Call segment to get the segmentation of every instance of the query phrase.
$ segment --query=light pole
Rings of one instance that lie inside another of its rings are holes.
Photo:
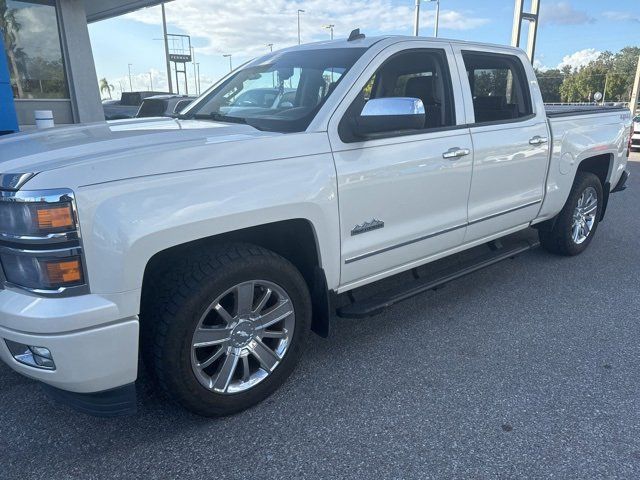
[[[199,96],[201,93],[201,87],[200,68],[200,63],[198,62],[196,63],[197,77],[197,95]]]
[[[420,4],[420,0],[415,0],[414,24],[414,36],[419,36],[419,28]]]
[[[335,25],[334,24],[330,24],[328,25],[324,25],[323,28],[331,30],[330,31],[330,37],[332,41],[334,38],[334,29]]]
[[[300,46],[301,42],[301,36],[300,17],[300,13],[305,13],[305,10],[301,9],[298,9],[297,12],[297,19],[298,39],[298,43]]]
[[[169,48],[167,32],[167,26],[166,19],[165,6],[163,2],[161,6],[162,8],[163,37],[165,50],[165,54],[167,74],[168,85],[169,93],[173,93],[172,76]]]
[[[232,54],[223,54],[223,57],[230,59],[229,60],[230,73],[233,69],[232,64]]]
[[[131,70],[132,64],[128,64],[128,74],[130,86],[130,90],[131,92],[133,91],[132,84],[132,77]]]
[[[275,72],[276,71],[272,72],[272,85],[275,89]],[[270,52],[273,52],[273,48],[274,44],[273,43],[269,43],[265,45],[270,49]]]
[[[153,92],[153,87],[152,72],[149,72],[150,86],[150,91]]]
[[[195,58],[195,52],[194,47],[191,47],[191,53],[193,69],[194,80],[194,84],[197,96],[198,94],[199,96],[198,89],[198,83],[197,70]]]
[[[434,37],[438,38],[439,25],[440,5],[440,0],[430,0],[431,2],[435,1],[436,3],[436,11],[435,20],[434,33]]]

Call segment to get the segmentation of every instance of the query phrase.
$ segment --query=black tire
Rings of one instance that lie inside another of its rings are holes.
[[[245,244],[232,244],[201,252],[188,258],[183,258],[169,270],[154,280],[152,299],[145,303],[147,307],[142,323],[142,349],[144,361],[151,374],[168,397],[183,407],[197,414],[209,417],[229,415],[246,409],[262,401],[280,387],[293,371],[301,356],[311,327],[311,300],[307,286],[300,272],[287,260],[264,248]],[[295,327],[288,347],[281,361],[269,375],[250,389],[242,392],[221,394],[205,388],[198,380],[192,369],[191,358],[192,338],[203,312],[215,298],[236,284],[257,279],[268,281],[280,286],[289,296],[295,312]]]
[[[549,229],[540,228],[538,232],[541,244],[546,250],[557,255],[572,256],[582,253],[590,244],[596,232],[601,215],[603,203],[603,188],[599,178],[594,174],[587,172],[578,172],[565,206],[555,219],[553,223],[553,227]],[[581,243],[576,243],[572,237],[573,216],[580,197],[589,187],[595,189],[597,196],[597,209],[593,225],[586,239]]]

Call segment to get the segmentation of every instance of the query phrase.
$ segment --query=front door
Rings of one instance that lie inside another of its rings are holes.
[[[467,201],[471,180],[473,150],[469,132],[465,126],[459,83],[450,80],[458,74],[450,47],[441,43],[425,42],[410,42],[424,47],[407,50],[406,44],[398,43],[381,53],[355,85],[332,119],[329,132],[337,171],[342,241],[341,288],[353,287],[422,263],[429,257],[460,245],[464,238],[467,221]],[[426,121],[421,129],[397,132],[374,138],[354,138],[349,135],[350,116],[359,114],[368,98],[409,97],[421,99],[425,107]]]

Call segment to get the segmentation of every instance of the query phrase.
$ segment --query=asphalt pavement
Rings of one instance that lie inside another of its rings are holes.
[[[311,338],[308,352],[293,377],[266,402],[246,412],[224,419],[202,419],[165,402],[143,377],[139,387],[139,413],[132,418],[100,419],[82,415],[50,402],[38,385],[0,364],[0,479],[133,478],[217,478],[221,479],[374,478],[546,478],[640,478],[640,163],[632,163],[628,190],[611,196],[608,213],[588,251],[574,259],[552,256],[539,249],[501,263],[400,304],[369,320],[334,319],[330,339]]]

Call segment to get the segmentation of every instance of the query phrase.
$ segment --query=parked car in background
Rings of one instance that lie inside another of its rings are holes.
[[[640,150],[640,115],[637,115],[633,120],[633,132],[631,142],[631,150]]]
[[[112,120],[134,118],[136,115],[144,99],[153,96],[168,94],[168,92],[138,91],[140,92],[123,92],[120,100],[109,100],[103,102],[103,108],[106,120]]]
[[[264,111],[264,109],[269,109],[274,110],[284,108],[291,108],[295,105],[296,89],[290,88],[255,88],[248,90],[242,89],[230,92],[227,98],[225,99],[226,105],[221,106],[220,112],[226,114],[242,112],[247,113],[253,110],[258,111]]]
[[[161,117],[170,117],[178,114],[195,100],[196,97],[184,95],[157,95],[144,99],[136,115],[136,118]]]

